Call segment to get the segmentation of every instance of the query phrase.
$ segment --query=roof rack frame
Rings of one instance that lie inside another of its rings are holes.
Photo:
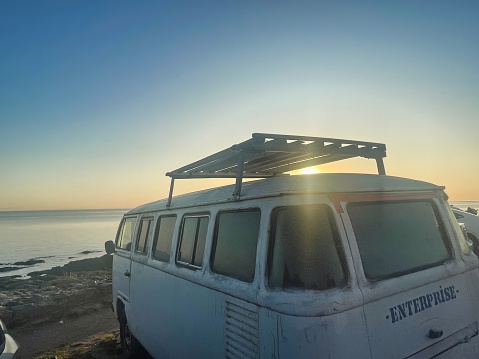
[[[375,159],[379,175],[386,175],[383,159],[386,155],[386,144],[379,143],[340,139],[304,136],[253,133],[252,138],[187,165],[166,173],[171,178],[170,189],[167,204],[168,209],[171,205],[175,179],[224,178],[235,178],[235,188],[232,196],[237,202],[240,198],[243,178],[267,178],[282,175],[288,172],[304,168],[356,157]]]

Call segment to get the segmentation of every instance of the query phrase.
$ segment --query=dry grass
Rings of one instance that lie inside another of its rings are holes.
[[[119,331],[118,330],[107,334],[99,334],[91,337],[84,341],[78,342],[38,356],[34,359],[117,359],[121,358],[120,352],[121,352],[119,341]]]

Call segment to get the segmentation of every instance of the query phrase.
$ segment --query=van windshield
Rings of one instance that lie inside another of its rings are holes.
[[[417,201],[400,201],[364,202],[348,203],[347,208],[359,250],[364,271],[367,278],[376,279],[398,276],[423,269],[439,265],[450,259],[451,253],[443,226],[435,209],[432,201],[419,200]]]

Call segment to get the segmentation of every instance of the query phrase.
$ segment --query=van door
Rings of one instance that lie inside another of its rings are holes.
[[[135,228],[137,217],[125,217],[120,224],[115,243],[116,245],[116,250],[113,257],[112,276],[112,284],[113,296],[122,298],[128,303],[130,299],[130,286],[131,264],[131,255]]]
[[[364,298],[364,310],[372,357],[381,358],[431,357],[477,334],[477,316],[471,286],[477,285],[477,270],[468,270],[462,261],[458,260],[451,239],[454,235],[447,220],[441,217],[437,204],[434,199],[424,199],[363,201],[349,202],[346,206],[347,216],[343,217],[350,240],[360,287]]]

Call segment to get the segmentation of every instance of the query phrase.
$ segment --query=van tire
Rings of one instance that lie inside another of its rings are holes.
[[[122,352],[122,358],[127,359],[131,359],[142,358],[143,356],[142,346],[130,331],[126,317],[125,312],[124,314],[123,310],[119,316],[120,332],[120,341]]]

